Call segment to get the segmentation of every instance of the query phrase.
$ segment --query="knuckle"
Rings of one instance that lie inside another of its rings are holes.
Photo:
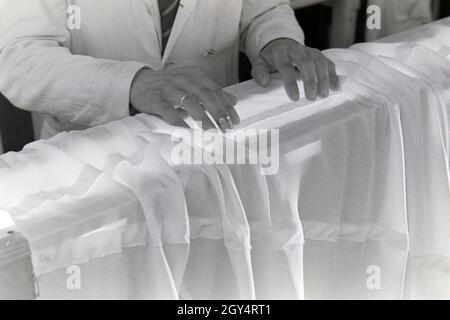
[[[316,60],[319,63],[323,65],[327,65],[328,63],[328,59],[323,55],[321,55],[317,57]]]
[[[308,57],[303,57],[299,59],[300,64],[303,66],[311,66],[313,63],[312,59]]]
[[[231,115],[225,110],[218,110],[215,114],[215,118],[218,119],[225,118]]]
[[[305,86],[309,87],[313,87],[317,86],[317,81],[314,79],[309,79],[304,81]]]
[[[200,94],[204,97],[209,98],[211,98],[213,94],[209,88],[202,86],[199,90]]]
[[[293,68],[293,64],[288,62],[285,62],[280,65],[280,70],[287,72],[292,70]]]
[[[163,86],[160,91],[160,96],[162,97],[166,97],[170,96],[170,95],[173,91],[173,89],[168,84],[164,86]]]
[[[323,55],[321,51],[315,48],[309,48],[309,53],[315,56],[319,56]]]

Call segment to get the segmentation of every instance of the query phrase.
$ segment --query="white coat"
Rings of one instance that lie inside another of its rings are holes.
[[[132,82],[137,72],[145,67],[161,70],[186,66],[197,66],[223,87],[236,83],[238,79],[238,55],[240,47],[253,60],[267,43],[278,38],[290,38],[303,43],[303,33],[294,16],[288,0],[182,0],[164,56],[161,55],[161,32],[158,0],[0,0],[0,91],[18,108],[47,114],[42,133],[43,138],[61,131],[86,128],[129,116],[129,95]]]

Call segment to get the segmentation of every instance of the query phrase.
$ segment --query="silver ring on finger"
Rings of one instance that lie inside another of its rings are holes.
[[[224,127],[224,125],[229,125],[227,126],[231,129],[233,129],[234,125],[232,121],[230,116],[225,116],[227,117],[223,117],[219,119],[218,123],[220,127]]]
[[[181,98],[180,105],[182,107],[184,107],[184,105],[183,105],[186,99],[191,96],[195,96],[191,93],[189,93],[185,95]]]

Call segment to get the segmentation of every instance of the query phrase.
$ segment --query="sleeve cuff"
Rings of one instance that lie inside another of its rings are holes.
[[[112,84],[111,91],[111,100],[112,104],[109,112],[106,110],[104,119],[100,119],[100,123],[105,123],[116,120],[122,119],[126,117],[130,116],[130,93],[132,84],[135,77],[137,73],[141,70],[145,68],[149,68],[149,66],[141,63],[133,62],[127,62],[122,66],[114,76],[114,80]]]
[[[130,94],[132,83],[137,73],[144,68],[150,68],[145,64],[137,62],[116,62],[113,67],[108,68],[107,72],[99,72],[95,83],[100,83],[105,84],[99,88],[100,92],[95,102],[90,107],[77,115],[73,122],[85,122],[89,119],[89,126],[95,126],[122,119],[130,116]]]
[[[288,38],[303,44],[305,39],[303,31],[297,21],[291,7],[287,4],[283,4],[274,8],[255,19],[250,26],[247,35],[245,50],[251,62],[253,62],[258,56],[263,48],[269,43],[274,40],[282,38]]]

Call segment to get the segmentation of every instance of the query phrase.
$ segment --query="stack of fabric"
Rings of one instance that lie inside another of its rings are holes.
[[[336,62],[342,80],[342,90],[327,99],[292,103],[285,96],[280,82],[276,81],[264,90],[251,81],[228,89],[240,98],[237,109],[243,121],[238,129],[226,137],[232,139],[250,130],[279,129],[279,144],[272,144],[279,152],[277,173],[264,176],[263,165],[190,164],[174,162],[173,151],[191,131],[172,127],[151,116],[141,115],[83,131],[65,133],[26,146],[22,152],[3,155],[0,159],[4,168],[0,170],[0,209],[12,216],[17,227],[30,243],[38,298],[77,299],[81,298],[132,299],[219,299],[384,298],[446,298],[450,290],[449,184],[450,40],[450,19],[422,28],[425,41],[361,44],[346,50],[330,50],[325,53]],[[191,149],[201,153],[210,152],[196,145]]]

